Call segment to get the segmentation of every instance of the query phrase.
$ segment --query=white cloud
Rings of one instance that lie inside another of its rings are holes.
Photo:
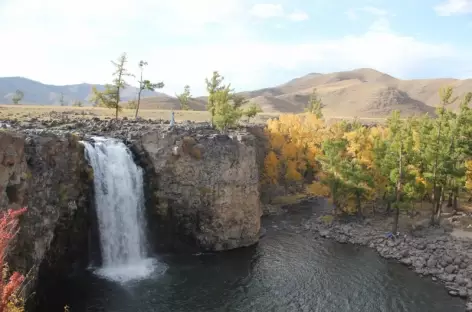
[[[347,16],[349,20],[354,21],[359,19],[358,14],[357,14],[355,9],[350,9],[344,13],[347,15]]]
[[[202,77],[208,76],[213,69],[217,69],[232,82],[237,89],[241,90],[267,86],[274,82],[266,82],[270,75],[278,71],[296,71],[303,69],[307,72],[315,68],[319,71],[326,72],[361,67],[371,67],[397,76],[404,77],[414,73],[417,64],[438,64],[441,59],[454,59],[464,57],[461,53],[450,46],[431,44],[417,41],[414,37],[402,36],[387,32],[377,31],[370,31],[362,36],[349,36],[341,38],[311,43],[303,43],[290,45],[281,43],[268,43],[251,41],[235,43],[231,45],[207,45],[196,48],[188,47],[192,52],[190,57],[183,49],[158,49],[152,53],[157,57],[164,59],[176,59],[175,63],[171,61],[156,67],[170,80],[183,86],[183,82],[178,82],[178,78],[187,67],[193,70],[184,76],[192,86],[203,88]],[[288,80],[294,77],[287,77]]]
[[[295,22],[308,20],[309,18],[308,14],[302,11],[297,10],[292,13],[288,15],[288,19]]]
[[[415,72],[419,64],[446,68],[452,71],[462,69],[463,65],[472,63],[472,56],[449,45],[440,45],[419,41],[413,37],[399,35],[391,31],[388,22],[388,16],[380,11],[368,9],[362,11],[375,15],[375,21],[369,31],[362,35],[338,37],[328,40],[300,42],[296,44],[265,41],[251,33],[252,21],[247,19],[251,4],[246,0],[182,0],[166,1],[141,0],[139,8],[130,0],[114,0],[112,6],[109,1],[84,0],[77,2],[58,0],[44,0],[40,3],[33,0],[0,0],[0,37],[4,47],[0,61],[0,76],[24,76],[47,83],[68,84],[84,82],[103,83],[110,81],[112,69],[110,61],[126,50],[130,55],[129,66],[135,70],[140,59],[149,61],[145,73],[150,80],[165,81],[166,87],[163,91],[169,94],[180,92],[185,84],[192,86],[192,94],[204,94],[204,78],[210,75],[213,70],[218,70],[239,90],[269,86],[283,81],[273,81],[274,73],[285,72],[289,73],[314,71],[325,72],[361,67],[371,67],[402,77]],[[275,9],[271,14],[278,14],[282,21],[290,16],[282,8],[282,15]],[[458,60],[453,67],[447,64],[447,60]],[[270,10],[262,11],[267,16]],[[159,39],[166,34],[166,40]]]
[[[438,15],[443,16],[449,16],[459,14],[467,14],[472,13],[472,0],[446,0],[446,1],[440,4],[435,6],[434,9]]]
[[[284,17],[291,21],[296,22],[304,21],[310,19],[307,13],[303,11],[299,10],[295,10],[291,13],[287,13],[284,8],[281,4],[270,4],[264,3],[266,4],[256,4],[250,9],[249,13],[253,16],[265,19],[269,18]]]
[[[367,12],[373,15],[381,16],[385,16],[388,15],[388,12],[386,11],[385,10],[370,6],[365,7],[359,9],[361,10]]]
[[[374,19],[369,28],[372,31],[390,31],[390,24],[389,17],[392,15],[387,11],[376,7],[370,6],[358,8],[352,8],[345,12],[345,13],[351,21],[358,21],[360,12],[367,13],[373,16]]]
[[[282,5],[280,4],[256,4],[250,9],[250,14],[257,17],[262,18],[280,17],[284,15],[284,10]]]
[[[375,31],[389,31],[390,29],[390,21],[385,17],[380,17],[376,19],[375,19],[371,25],[370,28],[370,30]]]

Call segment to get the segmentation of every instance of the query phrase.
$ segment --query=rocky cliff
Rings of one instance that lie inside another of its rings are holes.
[[[69,120],[57,120],[50,124],[40,121],[32,121],[25,125],[13,122],[8,129],[0,129],[0,209],[28,207],[27,213],[21,217],[20,230],[8,258],[11,268],[29,275],[25,295],[32,306],[43,305],[52,291],[61,296],[61,286],[67,276],[88,265],[91,245],[88,241],[96,235],[93,224],[95,217],[92,202],[93,191],[92,186],[93,173],[85,160],[84,147],[78,142],[90,135],[98,135],[122,138],[135,154],[137,163],[145,169],[145,189],[151,242],[189,247],[199,250],[228,250],[257,243],[259,237],[261,212],[259,194],[259,167],[260,149],[256,137],[243,129],[223,135],[218,133],[205,124],[182,125],[170,130],[163,123],[127,121],[103,121],[97,120],[82,120],[71,125]],[[162,229],[172,241],[162,239]],[[61,307],[48,305],[48,309],[56,310]]]
[[[85,160],[84,149],[79,140],[86,139],[90,135],[108,136],[123,139],[134,153],[136,162],[145,169],[145,189],[150,241],[162,245],[170,243],[172,247],[190,247],[196,250],[227,250],[254,244],[259,240],[261,210],[259,191],[260,149],[256,137],[243,129],[226,134],[220,134],[205,124],[181,125],[171,130],[162,123],[147,121],[119,121],[83,120],[73,123],[66,119],[56,120],[50,124],[44,121],[33,121],[26,123],[11,123],[8,129],[0,129],[0,209],[27,207],[28,211],[20,221],[21,229],[8,258],[11,268],[29,275],[25,294],[31,307],[39,305],[53,311],[63,308],[61,300],[51,300],[51,291],[61,298],[61,286],[68,276],[83,269],[89,263],[93,242],[96,238],[95,215],[92,204],[93,190],[92,186],[93,172]]]
[[[57,136],[52,134],[44,135],[31,135],[0,130],[0,205],[1,209],[27,207],[28,211],[20,220],[20,229],[9,255],[8,261],[11,268],[27,274],[28,280],[24,294],[30,306],[34,306],[44,301],[47,294],[42,290],[52,290],[76,267],[84,267],[86,263],[87,239],[87,217],[89,188],[88,183],[87,166],[84,159],[83,148],[74,135]]]
[[[206,250],[227,250],[256,243],[259,237],[261,212],[259,197],[259,174],[256,156],[256,142],[254,137],[246,132],[236,132],[226,135],[218,134],[213,130],[203,128],[196,131],[189,129],[179,129],[169,130],[163,129],[147,132],[131,144],[137,154],[141,164],[145,168],[147,185],[153,189],[149,191],[148,206],[151,210],[151,217],[167,225],[168,234],[191,246]]]

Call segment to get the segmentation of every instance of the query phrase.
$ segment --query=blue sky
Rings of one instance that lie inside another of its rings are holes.
[[[129,54],[129,69],[136,73],[139,60],[146,60],[149,64],[145,70],[146,78],[167,84],[163,91],[170,94],[181,91],[186,84],[190,85],[195,95],[204,94],[204,79],[217,69],[239,91],[276,85],[311,72],[328,72],[370,67],[401,78],[426,78],[443,77],[472,78],[472,0],[348,0],[324,1],[282,0],[278,1],[236,0],[142,0],[138,2],[130,0],[84,0],[80,1],[48,0],[0,0],[0,35],[3,45],[0,61],[0,76],[23,76],[49,84],[105,83],[110,81],[113,69],[110,62],[124,52]]]

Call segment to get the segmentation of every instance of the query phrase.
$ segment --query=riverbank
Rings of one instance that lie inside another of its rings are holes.
[[[435,281],[442,282],[451,296],[458,296],[466,300],[466,311],[472,311],[472,240],[468,238],[455,237],[443,228],[425,228],[411,232],[401,232],[398,238],[394,240],[385,237],[391,227],[387,217],[378,217],[361,221],[351,221],[347,222],[337,221],[328,222],[327,218],[322,218],[323,212],[316,214],[311,218],[302,222],[301,226],[306,231],[316,232],[320,237],[334,240],[340,243],[346,243],[367,246],[375,250],[381,257],[395,260],[407,266],[412,270],[424,277],[428,277]]]

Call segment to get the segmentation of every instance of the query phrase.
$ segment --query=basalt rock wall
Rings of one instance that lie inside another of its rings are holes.
[[[7,258],[10,269],[19,271],[28,277],[21,297],[27,298],[26,305],[32,310],[48,301],[46,290],[60,289],[61,281],[76,269],[85,267],[87,263],[87,240],[89,195],[89,170],[84,158],[84,150],[77,137],[67,134],[60,136],[51,134],[35,135],[20,132],[0,131],[0,210],[27,207],[27,212],[20,217],[20,229],[12,245]]]
[[[56,300],[63,297],[63,286],[70,275],[81,271],[91,262],[90,255],[97,253],[97,234],[94,230],[95,214],[93,207],[93,173],[85,158],[83,145],[79,141],[93,135],[121,138],[134,153],[136,162],[144,168],[147,217],[147,226],[150,236],[149,241],[163,248],[221,251],[257,244],[260,234],[260,218],[262,214],[260,200],[260,177],[264,154],[264,145],[258,136],[245,129],[233,130],[226,134],[221,134],[206,124],[180,125],[170,130],[168,125],[148,121],[96,120],[66,121],[49,124],[32,121],[25,125],[13,122],[7,129],[0,129],[0,209],[27,207],[27,211],[20,219],[20,230],[13,243],[7,259],[11,269],[27,274],[27,284],[22,296],[26,298],[28,310],[62,311],[67,299]]]
[[[201,128],[197,130],[185,129],[163,129],[146,132],[130,144],[137,155],[138,162],[145,168],[150,219],[163,226],[164,231],[174,244],[195,248],[199,250],[228,250],[257,243],[259,237],[261,212],[259,194],[259,170],[255,137],[246,131],[218,134],[214,130]]]

